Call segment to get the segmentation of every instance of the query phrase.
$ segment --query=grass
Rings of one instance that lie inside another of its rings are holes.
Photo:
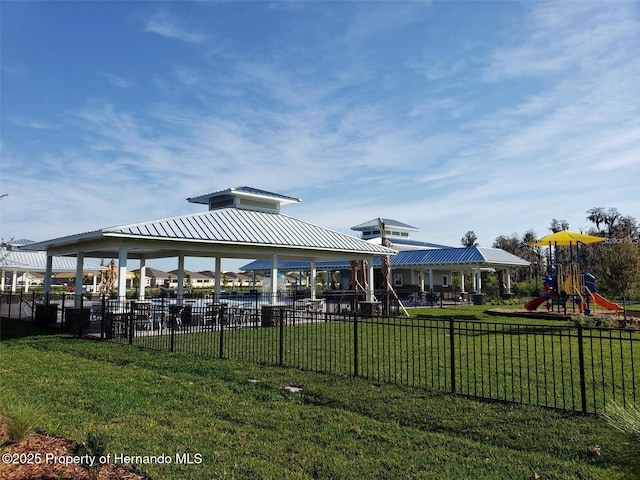
[[[35,428],[80,442],[92,431],[108,439],[110,454],[151,455],[201,454],[200,464],[162,464],[138,465],[154,478],[173,479],[232,478],[323,478],[576,479],[623,479],[629,472],[628,465],[621,460],[621,433],[599,418],[568,415],[539,408],[478,401],[402,386],[388,385],[357,378],[191,356],[184,353],[161,353],[124,345],[80,340],[62,335],[21,336],[15,333],[16,322],[4,320],[0,356],[0,411],[5,412],[18,399],[45,413]],[[286,391],[287,384],[303,388],[298,394]]]

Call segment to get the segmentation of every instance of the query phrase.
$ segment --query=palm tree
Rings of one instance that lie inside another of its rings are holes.
[[[596,230],[599,234],[601,231],[600,226],[605,220],[606,215],[604,208],[600,207],[594,207],[587,211],[587,220],[588,220],[595,224]]]
[[[470,230],[465,233],[461,240],[461,244],[465,247],[473,247],[478,245],[477,241],[478,239],[474,231]]]

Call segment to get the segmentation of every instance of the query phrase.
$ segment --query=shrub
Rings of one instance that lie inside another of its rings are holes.
[[[621,460],[630,465],[636,478],[640,477],[640,411],[635,403],[626,406],[622,406],[613,401],[607,403],[603,416],[611,426],[622,432],[627,436],[628,442],[621,455]]]
[[[541,280],[532,279],[527,281],[519,282],[514,285],[512,289],[516,297],[523,298],[538,297],[542,295]]]
[[[571,320],[574,325],[580,325],[584,327],[595,327],[610,328],[614,328],[618,327],[618,320],[611,316],[606,315],[602,316],[595,315],[593,316],[589,316],[582,313],[581,314],[575,315],[571,317]]]
[[[35,426],[40,420],[42,416],[38,410],[28,405],[19,403],[12,407],[4,416],[8,439],[7,443],[18,443],[27,439],[33,431]]]
[[[97,479],[99,470],[104,465],[96,460],[105,455],[107,448],[107,439],[101,434],[90,430],[86,435],[85,440],[82,442],[74,444],[73,449],[74,454],[81,456],[87,455],[96,459],[95,463],[93,465],[85,464],[81,464],[88,472],[89,480]]]

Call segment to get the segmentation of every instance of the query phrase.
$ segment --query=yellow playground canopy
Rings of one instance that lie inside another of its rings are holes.
[[[542,238],[536,242],[531,244],[533,246],[538,246],[542,247],[547,246],[571,246],[580,243],[587,245],[589,244],[593,244],[605,241],[605,239],[601,237],[575,232],[565,231],[561,231]]]

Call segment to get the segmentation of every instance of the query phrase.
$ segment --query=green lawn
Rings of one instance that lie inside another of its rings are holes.
[[[3,319],[0,347],[0,411],[7,412],[22,402],[39,411],[36,427],[49,433],[81,441],[90,430],[107,435],[111,454],[150,455],[202,454],[202,464],[145,465],[141,469],[158,479],[258,478],[372,478],[495,479],[616,479],[629,478],[631,468],[621,460],[625,439],[598,417],[571,416],[540,408],[476,401],[404,386],[387,385],[363,379],[208,358],[199,358],[183,353],[162,353],[125,345],[89,341],[27,329]],[[303,388],[295,394],[284,389],[288,384]],[[598,446],[602,456],[590,454]]]

